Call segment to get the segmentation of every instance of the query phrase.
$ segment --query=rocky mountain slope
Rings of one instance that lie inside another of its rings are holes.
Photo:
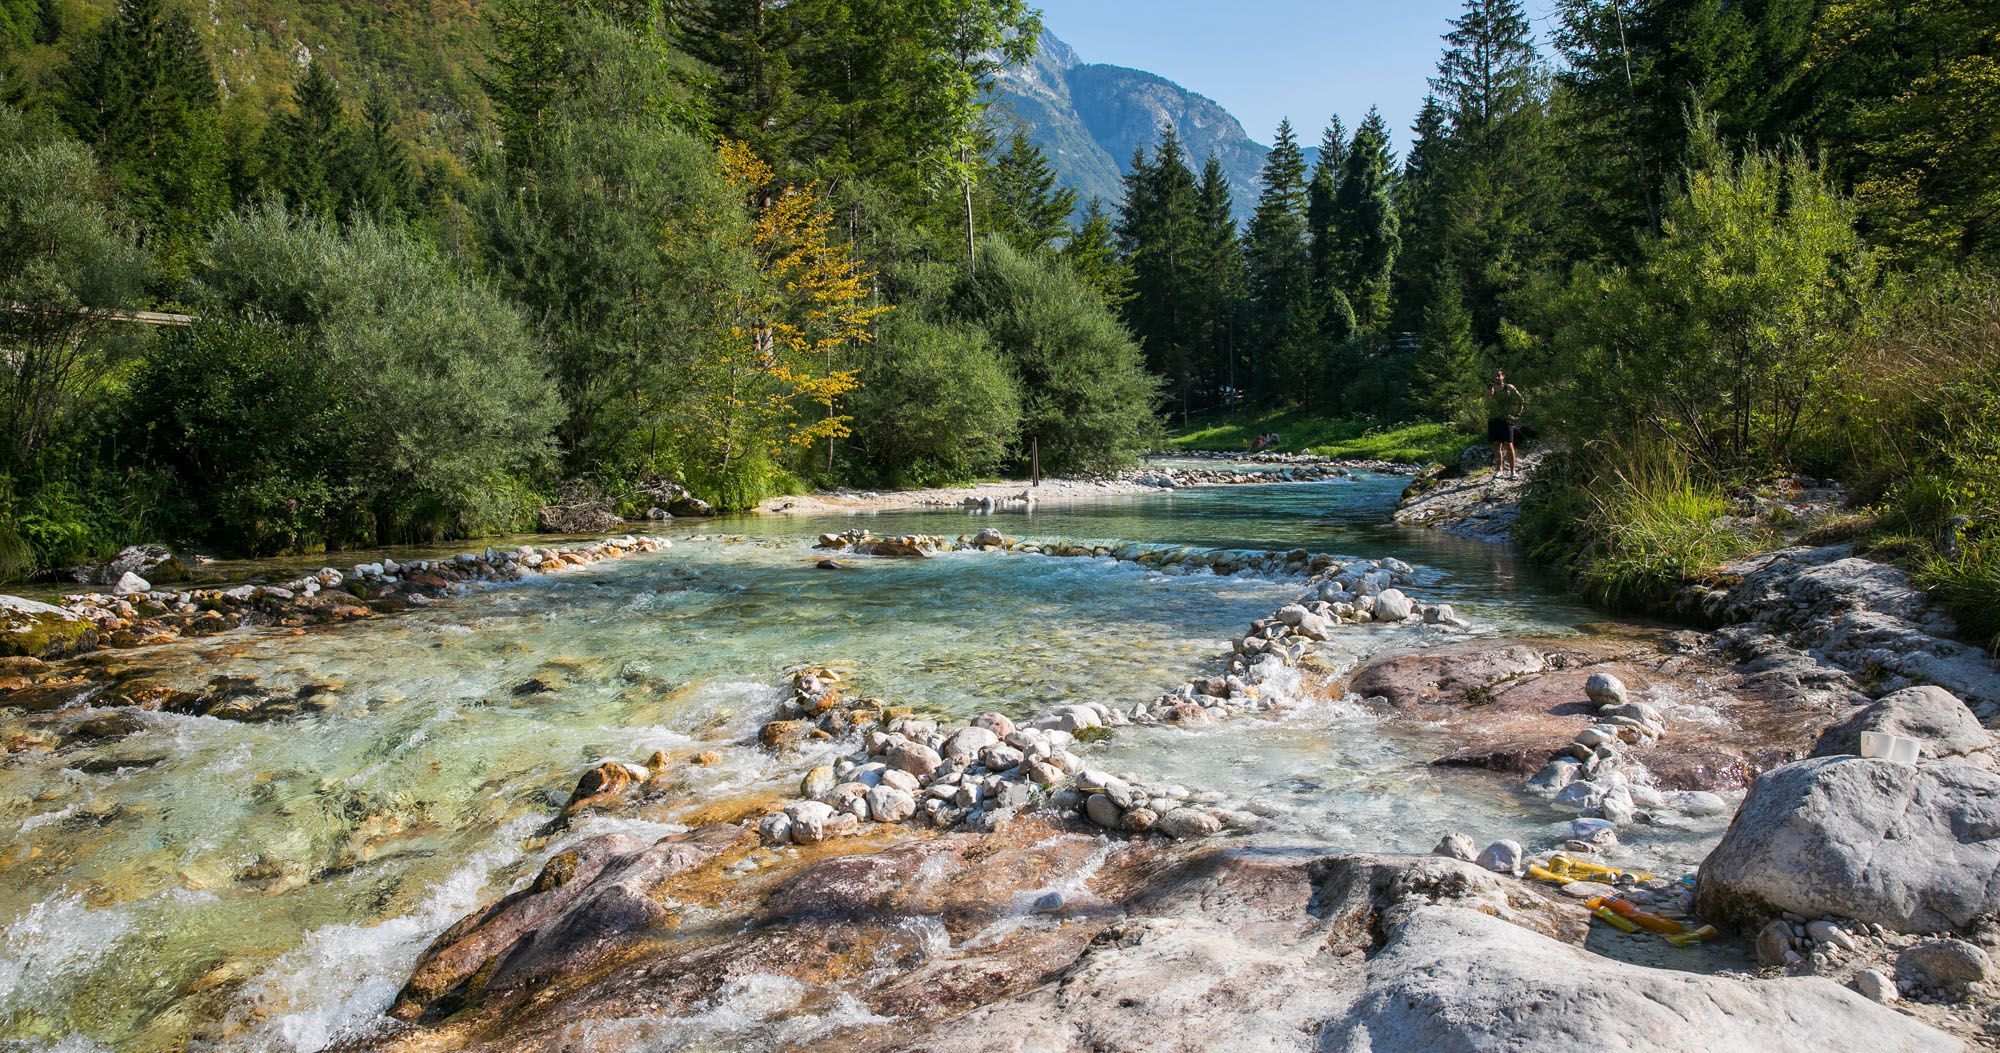
[[[1003,128],[1019,125],[1048,154],[1060,180],[1086,200],[1094,196],[1114,204],[1122,194],[1120,179],[1136,147],[1151,151],[1165,128],[1173,127],[1185,143],[1191,167],[1199,168],[1211,153],[1221,161],[1232,191],[1238,218],[1246,221],[1256,198],[1259,173],[1269,148],[1251,139],[1238,120],[1219,104],[1158,75],[1124,67],[1084,62],[1069,45],[1045,30],[1036,56],[1028,63],[1007,68],[995,84],[994,122]]]

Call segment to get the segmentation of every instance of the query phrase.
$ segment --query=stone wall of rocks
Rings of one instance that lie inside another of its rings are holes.
[[[861,751],[809,772],[800,784],[801,800],[763,818],[759,832],[767,844],[812,844],[858,831],[863,822],[921,821],[940,828],[992,829],[1029,804],[1040,803],[1116,832],[1186,838],[1254,826],[1258,820],[1245,806],[1216,792],[1090,768],[1072,749],[1078,738],[1133,724],[1208,724],[1284,705],[1293,698],[1298,666],[1313,644],[1326,640],[1343,624],[1424,622],[1448,630],[1467,626],[1447,605],[1422,605],[1396,587],[1413,583],[1414,569],[1394,559],[1346,564],[1301,550],[1284,553],[1224,553],[1187,548],[1019,542],[990,529],[954,540],[916,535],[882,539],[860,530],[820,538],[820,548],[903,558],[959,549],[1112,559],[1225,574],[1249,570],[1308,575],[1306,591],[1235,640],[1225,673],[1191,679],[1175,690],[1126,710],[1094,701],[1056,706],[1019,726],[1003,714],[987,713],[956,730],[867,698],[856,704],[845,702],[839,673],[817,667],[794,672],[791,698],[758,736],[767,748],[782,749],[810,737],[829,740],[860,729]]]

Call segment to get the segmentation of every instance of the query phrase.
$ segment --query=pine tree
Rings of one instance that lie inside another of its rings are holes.
[[[1093,197],[1087,204],[1078,224],[1061,249],[1061,254],[1079,280],[1092,289],[1109,309],[1117,311],[1131,300],[1132,272],[1118,251],[1113,223],[1099,198]]]
[[[1439,420],[1450,422],[1473,415],[1472,402],[1479,391],[1485,365],[1472,336],[1471,319],[1466,310],[1455,274],[1445,267],[1434,269],[1419,329],[1419,355],[1417,373],[1420,406]]]
[[[546,157],[554,123],[554,108],[572,86],[568,68],[569,29],[563,0],[495,0],[486,15],[493,41],[486,53],[487,71],[480,75],[481,83],[495,108],[503,156],[509,172],[517,175],[531,171]]]
[[[1265,159],[1260,197],[1249,228],[1246,251],[1257,390],[1263,401],[1297,403],[1310,398],[1316,371],[1317,320],[1311,287],[1311,264],[1307,234],[1305,164],[1289,121],[1281,121],[1272,151]]]
[[[801,160],[799,144],[807,134],[801,123],[795,52],[801,45],[802,7],[777,0],[697,0],[677,6],[674,45],[701,63],[699,91],[714,99],[713,123],[720,136],[744,143],[759,157],[771,159],[775,177],[782,178],[796,170]]]
[[[1396,209],[1404,242],[1395,267],[1393,305],[1394,329],[1411,332],[1420,325],[1434,270],[1444,258],[1442,222],[1443,205],[1440,172],[1448,142],[1449,129],[1443,107],[1434,96],[1427,96],[1412,126],[1411,146],[1396,186]]]
[[[1557,196],[1550,147],[1552,136],[1546,117],[1547,75],[1520,0],[1468,0],[1445,39],[1447,47],[1431,85],[1449,121],[1448,145],[1441,157],[1435,233],[1448,261],[1457,270],[1477,337],[1488,343],[1498,337],[1502,298],[1536,268],[1548,262]]]
[[[1056,176],[1044,153],[1028,139],[1026,133],[1017,130],[1009,140],[1008,148],[996,158],[988,181],[999,215],[1001,233],[1025,253],[1037,253],[1051,248],[1069,233],[1069,220],[1076,207],[1077,192],[1059,185]]]
[[[382,221],[391,221],[407,216],[415,206],[415,177],[405,145],[395,129],[397,116],[394,103],[378,82],[372,86],[363,106],[361,125],[350,138],[346,169],[348,176],[342,207],[343,216],[365,214]]]
[[[1149,370],[1168,381],[1170,394],[1185,408],[1192,404],[1196,391],[1197,332],[1192,299],[1199,259],[1195,177],[1187,166],[1178,135],[1168,127],[1149,162],[1137,155],[1126,177],[1127,188],[1117,229],[1133,273],[1132,298],[1125,308],[1126,322],[1143,349]]]
[[[64,25],[62,14],[56,0],[38,0],[32,40],[38,45],[51,46],[57,43],[63,35]]]
[[[1318,158],[1313,168],[1308,188],[1307,214],[1314,289],[1321,293],[1339,288],[1339,267],[1336,260],[1337,251],[1335,202],[1347,150],[1347,137],[1341,119],[1336,114],[1323,132]]]
[[[210,223],[229,207],[217,83],[195,27],[181,12],[164,10],[160,0],[123,0],[115,16],[78,46],[58,76],[59,112],[77,136],[92,148],[119,188],[124,207],[141,222],[146,245],[170,281],[184,273]]]
[[[1202,335],[1196,354],[1199,385],[1204,395],[1214,396],[1226,390],[1232,396],[1239,394],[1243,380],[1238,374],[1238,346],[1241,333],[1245,279],[1243,247],[1234,216],[1233,203],[1227,177],[1218,158],[1212,154],[1206,162],[1197,191],[1196,216],[1199,258],[1196,292],[1197,317]]]
[[[347,180],[348,137],[338,87],[320,60],[309,61],[293,89],[293,110],[274,119],[266,130],[267,183],[292,211],[326,220],[335,219],[344,197],[343,190]]]
[[[1334,230],[1339,287],[1351,305],[1358,328],[1373,334],[1389,322],[1390,280],[1400,242],[1393,197],[1394,161],[1389,149],[1387,125],[1378,111],[1371,109],[1349,146],[1334,207]]]

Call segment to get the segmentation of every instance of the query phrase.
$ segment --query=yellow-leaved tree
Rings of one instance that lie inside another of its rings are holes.
[[[722,175],[744,195],[752,216],[748,245],[761,281],[737,296],[731,310],[730,349],[713,371],[711,406],[725,415],[721,423],[723,468],[750,443],[760,444],[762,453],[779,460],[787,447],[804,450],[824,441],[830,467],[835,440],[849,435],[851,418],[840,411],[840,400],[859,385],[859,370],[845,365],[849,350],[872,339],[873,321],[891,308],[877,302],[874,277],[847,245],[832,240],[832,223],[815,184],[771,189],[772,169],[741,142],[725,139],[718,145]]]

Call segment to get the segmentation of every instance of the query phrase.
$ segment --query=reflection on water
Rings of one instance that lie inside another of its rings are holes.
[[[201,1038],[239,1049],[315,1049],[376,1021],[422,946],[452,920],[522,877],[555,847],[531,838],[585,767],[603,759],[715,748],[721,762],[687,769],[686,793],[642,819],[596,819],[566,839],[621,827],[658,837],[686,810],[716,796],[790,786],[801,768],[738,745],[770,714],[786,667],[811,661],[846,666],[862,691],[963,716],[989,708],[1024,716],[1062,699],[1137,703],[1222,662],[1229,636],[1291,597],[1295,583],[1159,573],[1106,561],[965,553],[918,561],[853,560],[849,571],[816,570],[811,537],[861,523],[878,532],[962,533],[990,524],[1014,535],[1323,551],[1354,557],[1396,556],[1420,567],[1424,598],[1453,601],[1486,631],[1560,630],[1593,618],[1497,548],[1382,525],[1401,478],[1323,484],[1245,487],[1107,499],[981,519],[946,510],[835,518],[748,517],[702,527],[750,535],[748,543],[686,542],[673,548],[476,595],[436,608],[303,636],[246,631],[145,652],[164,679],[195,685],[218,673],[255,674],[274,687],[325,686],[335,703],[314,715],[263,725],[148,713],[143,731],[120,740],[7,757],[0,776],[0,1039],[149,1050]],[[1132,730],[1096,747],[1105,765],[1220,789],[1272,820],[1263,842],[1349,849],[1426,850],[1445,826],[1547,843],[1555,829],[1494,780],[1429,769],[1422,753],[1347,706],[1198,731]],[[1334,644],[1337,660],[1351,661],[1412,630],[1361,627]],[[276,568],[222,567],[285,576],[317,560]]]

